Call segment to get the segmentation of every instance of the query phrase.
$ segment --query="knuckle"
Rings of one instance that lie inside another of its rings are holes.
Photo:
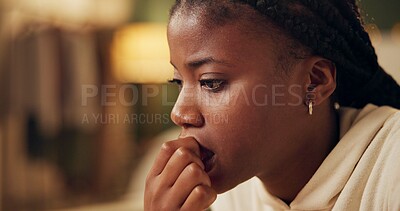
[[[163,143],[161,147],[161,151],[168,154],[173,154],[175,150],[174,143],[172,141],[168,141],[168,142]]]
[[[202,201],[207,199],[208,197],[207,191],[205,187],[201,185],[197,186],[196,186],[193,191],[194,191],[194,192],[196,195],[198,199],[198,200]]]
[[[180,147],[176,152],[178,156],[182,159],[187,160],[191,159],[193,156],[191,152],[185,148],[184,147]]]
[[[198,164],[194,163],[191,163],[187,168],[187,170],[190,175],[194,177],[199,177],[203,175],[203,171]]]

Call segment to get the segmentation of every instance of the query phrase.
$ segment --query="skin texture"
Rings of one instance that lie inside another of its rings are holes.
[[[273,42],[268,35],[268,31],[261,33],[247,29],[256,27],[245,19],[210,28],[206,18],[199,14],[173,15],[168,28],[168,41],[170,46],[171,62],[175,69],[174,78],[182,81],[181,91],[171,115],[172,121],[182,128],[180,138],[166,143],[162,148],[147,178],[145,196],[145,210],[204,210],[216,199],[216,193],[222,193],[255,176],[259,177],[268,191],[286,202],[290,203],[315,172],[338,140],[337,118],[329,98],[335,89],[335,67],[331,62],[321,57],[313,56],[298,61],[292,68],[290,76],[282,76],[277,69],[277,57],[273,50],[281,45]],[[204,171],[199,149],[200,145],[215,153],[213,168],[208,172]],[[307,96],[313,98],[314,112],[312,116],[308,115]],[[205,79],[219,80],[223,82],[205,84],[198,82]],[[307,91],[311,84],[315,88],[311,92]]]

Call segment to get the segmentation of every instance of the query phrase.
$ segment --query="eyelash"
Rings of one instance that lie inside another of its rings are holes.
[[[180,87],[182,86],[182,80],[176,79],[171,79],[173,80],[168,80],[168,83],[176,85]]]
[[[202,80],[199,80],[201,87],[203,87],[205,89],[214,93],[216,93],[222,90],[223,89],[226,82],[225,80],[217,79],[206,79]],[[214,86],[218,86],[213,88],[208,86],[210,83]]]
[[[219,79],[202,79],[204,80],[199,80],[200,84],[201,87],[211,92],[216,93],[222,90],[223,89],[226,82],[225,80]],[[168,81],[170,84],[174,84],[178,86],[181,90],[183,84],[182,81],[182,80],[177,79],[173,79]],[[211,84],[218,87],[212,87],[208,86]]]

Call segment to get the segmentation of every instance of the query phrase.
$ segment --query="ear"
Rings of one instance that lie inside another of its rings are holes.
[[[306,67],[308,71],[307,77],[306,92],[306,97],[305,101],[307,104],[311,100],[314,105],[319,105],[328,99],[332,95],[336,88],[336,68],[333,62],[321,57],[315,56],[307,59],[306,63]]]

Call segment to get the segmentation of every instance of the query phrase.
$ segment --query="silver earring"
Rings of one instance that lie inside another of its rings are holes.
[[[313,113],[313,102],[311,101],[310,100],[308,105],[309,115],[312,115]]]
[[[337,102],[334,103],[334,108],[335,110],[339,110],[340,108],[340,104]]]

